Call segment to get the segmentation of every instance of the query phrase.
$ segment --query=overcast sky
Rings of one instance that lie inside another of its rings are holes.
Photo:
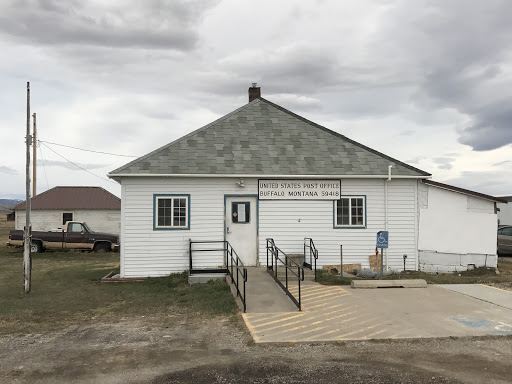
[[[512,1],[456,1],[395,1],[391,0],[319,1],[180,1],[0,0],[0,197],[24,197],[25,164],[26,82],[31,82],[32,111],[37,113],[39,139],[66,145],[133,156],[143,155],[247,103],[247,88],[257,81],[265,98],[366,145],[433,174],[433,179],[490,194],[512,194]],[[57,185],[99,185],[119,195],[120,185],[105,178],[108,172],[128,162],[130,158],[95,154],[47,144],[38,150],[38,193]],[[67,162],[65,158],[101,177],[96,177]]]

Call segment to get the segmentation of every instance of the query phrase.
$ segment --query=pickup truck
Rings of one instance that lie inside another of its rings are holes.
[[[97,252],[107,252],[119,249],[119,239],[117,235],[95,232],[89,229],[86,222],[68,221],[63,228],[53,231],[32,231],[31,252],[36,253],[42,252],[46,249],[67,249],[90,250]],[[9,240],[6,245],[17,246],[22,246],[24,241],[23,238],[24,234],[24,230],[11,230],[9,234]]]

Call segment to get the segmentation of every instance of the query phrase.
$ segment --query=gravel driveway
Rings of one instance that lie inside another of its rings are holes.
[[[200,322],[184,320],[166,328],[165,321],[142,318],[113,324],[100,324],[72,327],[58,333],[0,336],[0,382],[5,383],[218,383],[451,383],[509,383],[512,376],[512,337],[401,340],[382,342],[349,342],[338,344],[254,345],[240,320],[211,319]]]

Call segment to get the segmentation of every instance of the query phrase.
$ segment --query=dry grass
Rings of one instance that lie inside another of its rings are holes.
[[[163,278],[154,278],[141,282],[110,284],[101,284],[99,280],[110,271],[119,269],[119,253],[50,252],[34,255],[32,274],[32,292],[26,295],[23,290],[23,258],[21,249],[2,246],[0,250],[0,326],[0,333],[25,332],[32,333],[61,328],[66,325],[90,323],[100,321],[117,321],[130,317],[152,319],[164,319],[168,313],[182,314],[184,318],[195,317],[230,316],[236,313],[236,306],[227,284],[221,281],[188,286],[186,273],[176,274]]]

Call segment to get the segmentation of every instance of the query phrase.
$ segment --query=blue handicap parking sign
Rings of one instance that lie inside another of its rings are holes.
[[[379,231],[377,234],[377,248],[388,248],[388,231]]]

